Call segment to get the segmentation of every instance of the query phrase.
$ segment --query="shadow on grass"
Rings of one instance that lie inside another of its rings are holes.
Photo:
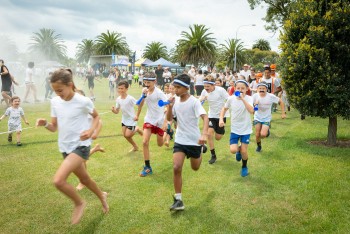
[[[85,234],[88,233],[95,233],[98,229],[99,225],[103,219],[104,215],[105,216],[104,214],[101,214],[99,215],[95,218],[80,231],[79,233]]]

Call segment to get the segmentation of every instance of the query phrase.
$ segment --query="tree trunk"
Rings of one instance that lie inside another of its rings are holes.
[[[329,117],[328,133],[327,140],[327,145],[331,145],[332,146],[336,145],[337,135],[337,117]]]

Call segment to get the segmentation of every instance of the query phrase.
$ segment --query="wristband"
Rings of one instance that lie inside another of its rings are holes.
[[[46,123],[44,127],[46,128],[50,125],[49,124],[46,120]]]

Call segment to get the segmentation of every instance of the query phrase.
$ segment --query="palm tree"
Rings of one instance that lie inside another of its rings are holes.
[[[88,62],[89,59],[91,55],[93,55],[95,52],[95,45],[93,40],[87,39],[83,39],[82,42],[77,45],[77,50],[76,57],[79,63],[80,62]]]
[[[271,49],[270,44],[267,40],[263,39],[258,39],[253,45],[252,49],[258,48],[259,49],[263,51],[270,51]]]
[[[225,40],[226,44],[221,44],[220,52],[222,59],[222,60],[226,62],[226,66],[232,69],[233,69],[234,65],[235,50],[237,50],[236,55],[236,61],[237,67],[239,67],[245,63],[245,54],[244,52],[245,50],[241,41],[240,43],[240,39],[227,39],[229,40]]]
[[[177,46],[176,50],[181,62],[190,63],[196,66],[199,64],[208,64],[212,63],[215,59],[216,55],[216,43],[215,39],[211,37],[212,33],[208,33],[209,28],[206,28],[205,25],[200,25],[194,24],[193,27],[189,26],[190,31],[189,33],[184,31],[183,30],[181,34],[182,38],[177,41]]]
[[[142,57],[147,58],[153,61],[155,61],[162,57],[162,58],[167,59],[169,58],[166,46],[164,45],[160,42],[152,42],[147,44],[143,54]]]
[[[55,30],[43,28],[38,31],[40,32],[35,32],[31,39],[31,40],[35,41],[34,42],[30,44],[29,50],[42,56],[47,60],[62,60],[65,56],[66,58],[66,52],[67,48],[63,43],[65,42],[60,38],[61,34],[55,34]]]
[[[96,45],[96,53],[102,55],[109,55],[115,53],[113,54],[122,55],[129,55],[130,53],[129,47],[126,41],[125,37],[123,37],[121,33],[115,32],[114,31],[110,32],[107,29],[107,33],[101,33],[97,38],[95,41]]]

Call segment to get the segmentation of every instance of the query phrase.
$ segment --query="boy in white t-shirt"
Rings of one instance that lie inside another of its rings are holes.
[[[175,93],[180,99],[175,101],[174,97],[170,99],[171,101],[167,115],[167,120],[170,121],[173,119],[173,115],[177,117],[177,130],[175,136],[175,141],[173,151],[173,158],[174,186],[175,192],[173,205],[170,207],[170,211],[184,210],[184,205],[182,199],[182,168],[184,163],[185,157],[190,158],[191,166],[194,171],[199,170],[202,159],[201,154],[207,140],[208,130],[208,118],[204,109],[199,100],[189,94],[191,79],[186,73],[175,77],[173,84],[175,89]],[[198,124],[200,116],[203,120],[203,129],[201,134]]]
[[[278,103],[281,105],[282,113],[281,118],[283,119],[286,117],[284,104],[280,98],[268,92],[268,85],[263,81],[259,83],[258,82],[257,87],[258,93],[253,95],[253,101],[255,108],[254,119],[254,123],[253,121],[255,127],[256,133],[255,132],[257,145],[256,151],[260,153],[262,149],[261,144],[261,139],[269,136],[270,134],[269,127],[270,129],[270,122],[272,117],[271,110],[272,105]]]
[[[219,123],[220,113],[225,104],[226,101],[229,95],[224,88],[215,85],[215,79],[209,74],[204,80],[204,89],[201,94],[200,99],[201,103],[204,100],[208,100],[209,107],[208,116],[209,120],[208,139],[209,148],[211,153],[211,158],[208,162],[211,164],[215,163],[217,157],[215,151],[214,140],[214,136],[217,141],[221,140],[221,139],[225,133],[225,127],[219,127]],[[226,124],[226,115],[223,120]]]
[[[156,87],[156,75],[150,71],[150,73],[146,73],[143,80],[144,80],[145,87],[142,92],[145,97],[141,102],[139,106],[135,120],[137,121],[141,112],[141,110],[145,102],[148,108],[144,119],[143,132],[143,152],[145,164],[143,169],[139,175],[143,177],[153,173],[150,163],[149,142],[152,134],[157,134],[157,143],[160,148],[164,143],[164,132],[166,129],[166,122],[164,116],[164,106],[159,108],[158,103],[159,100],[166,100],[166,96],[160,89]]]
[[[138,147],[134,140],[132,138],[135,134],[137,131],[141,136],[143,135],[143,131],[142,130],[138,128],[137,123],[135,120],[136,119],[134,107],[136,103],[136,102],[135,98],[130,95],[127,94],[129,86],[129,83],[126,81],[122,81],[118,83],[118,92],[120,96],[116,98],[116,105],[112,107],[112,112],[116,114],[118,114],[121,109],[122,115],[122,131],[123,135],[125,138],[133,147],[129,152],[133,152],[138,151]]]
[[[220,114],[220,119],[219,126],[222,127],[225,125],[224,116],[227,110],[230,109],[231,115],[231,124],[230,147],[230,152],[236,155],[236,160],[239,161],[242,159],[242,163],[241,176],[244,177],[248,175],[248,169],[247,164],[248,158],[248,154],[247,147],[248,149],[250,135],[252,132],[252,124],[250,116],[254,112],[253,105],[253,98],[245,94],[249,86],[248,82],[244,80],[237,80],[235,84],[235,90],[241,93],[239,97],[235,96],[230,96],[226,102],[225,105]],[[241,146],[238,146],[239,138],[241,141]]]

